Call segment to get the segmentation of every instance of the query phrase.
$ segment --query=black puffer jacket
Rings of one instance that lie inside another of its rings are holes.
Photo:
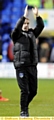
[[[33,29],[29,29],[28,32],[22,31],[22,26],[24,22],[25,18],[26,17],[22,17],[17,23],[15,29],[12,31],[11,36],[12,39],[14,43],[14,64],[15,68],[17,68],[23,66],[27,66],[36,65],[38,62],[38,56],[37,52],[36,39],[43,29],[44,27],[44,25],[43,21],[41,17],[37,17],[36,21],[37,19],[37,26]]]

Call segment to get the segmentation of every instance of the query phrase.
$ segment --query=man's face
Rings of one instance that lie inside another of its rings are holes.
[[[24,23],[22,27],[23,32],[24,31],[28,31],[29,27],[29,19],[25,19]]]

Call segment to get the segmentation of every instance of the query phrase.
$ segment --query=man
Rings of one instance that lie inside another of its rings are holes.
[[[14,45],[14,64],[16,71],[17,81],[21,91],[20,102],[21,109],[20,114],[20,116],[25,117],[29,116],[28,109],[29,104],[37,93],[37,69],[38,57],[37,50],[36,41],[35,41],[39,34],[40,34],[44,27],[44,24],[42,19],[39,15],[38,17],[38,11],[37,7],[34,7],[32,10],[34,14],[36,17],[37,22],[37,26],[33,29],[31,29],[33,28],[29,29],[29,19],[27,18],[28,16],[28,6],[26,6],[24,13],[24,14],[17,23],[15,28],[12,32],[11,35]]]

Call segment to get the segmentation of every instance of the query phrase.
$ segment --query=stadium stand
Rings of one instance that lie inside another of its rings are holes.
[[[26,4],[24,0],[3,0],[5,1],[1,0],[0,1],[0,38],[1,40],[0,41],[2,41],[2,54],[1,52],[2,56],[3,56],[1,61],[4,62],[9,62],[10,61],[10,57],[9,59],[7,55],[8,53],[7,54],[8,51],[8,47],[10,43],[11,40],[9,36],[10,36],[11,31],[14,27],[18,19],[23,15],[24,9],[24,8]]]
[[[39,8],[41,9],[45,9],[43,8],[48,9],[53,9],[54,7],[54,0],[46,0],[48,1],[44,0],[0,0],[0,44],[1,48],[0,51],[0,55],[4,57],[0,57],[2,58],[0,61],[4,62],[8,62],[11,61],[9,57],[7,56],[11,56],[7,54],[8,50],[8,46],[10,49],[9,45],[11,40],[10,37],[11,30],[13,29],[18,19],[23,15],[24,9],[27,4],[31,7],[35,5]]]

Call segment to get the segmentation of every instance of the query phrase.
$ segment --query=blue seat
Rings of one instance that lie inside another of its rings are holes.
[[[13,23],[17,22],[18,18],[19,20],[19,15],[21,14],[17,15],[13,15],[11,20],[13,20],[10,22],[15,22]]]
[[[16,5],[20,6],[21,5],[21,1],[19,0],[14,0],[13,4]]]
[[[11,23],[6,23],[2,24],[2,32],[1,30],[3,36],[4,33],[5,34],[10,34],[11,30]]]
[[[9,43],[10,38],[9,34],[4,34],[2,37],[3,42],[8,41]]]
[[[0,26],[0,36],[2,33],[2,28]]]
[[[2,54],[3,58],[2,56],[2,62],[8,62],[9,60],[7,56],[7,52],[9,43],[7,42],[5,42],[2,47]]]
[[[4,15],[2,18],[2,23],[10,23],[10,18],[9,17]]]
[[[11,9],[11,4],[12,3],[8,4],[6,8],[3,10],[2,11],[2,23],[8,22],[6,23],[10,22]]]

